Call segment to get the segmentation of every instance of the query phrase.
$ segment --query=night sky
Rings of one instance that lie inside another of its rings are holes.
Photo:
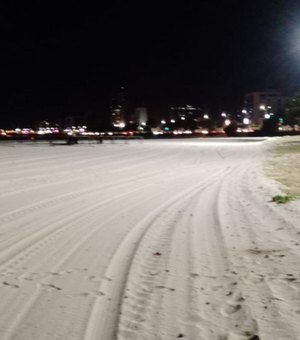
[[[105,4],[92,5],[87,2],[78,3],[30,2],[2,4],[0,13],[1,33],[1,63],[0,124],[16,123],[31,124],[37,120],[46,118],[52,120],[62,116],[90,112],[99,112],[103,117],[107,116],[111,99],[121,86],[125,87],[128,107],[147,106],[151,115],[162,115],[170,105],[183,104],[193,104],[214,112],[221,110],[231,111],[240,108],[246,92],[268,89],[277,89],[288,95],[300,89],[300,1],[276,0],[181,1],[177,3],[168,1],[130,1],[112,0]]]

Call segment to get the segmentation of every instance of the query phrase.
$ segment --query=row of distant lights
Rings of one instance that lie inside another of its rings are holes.
[[[245,117],[243,119],[243,124],[247,125],[251,123],[250,122],[249,118]],[[224,122],[225,126],[227,126],[231,124],[231,123],[230,119],[226,118]],[[224,112],[223,113],[222,111],[221,116],[225,118],[227,117],[227,114]],[[209,119],[209,115],[206,114],[202,117],[205,119]],[[166,120],[161,120],[161,124],[165,124],[167,123]],[[175,123],[176,121],[173,119],[170,120],[171,123]],[[242,113],[247,113],[247,111],[245,110],[243,110]],[[185,120],[185,117],[181,117],[181,120]]]
[[[188,134],[188,135],[194,133],[190,130],[174,130],[172,133],[175,135],[179,135]],[[166,133],[167,132],[161,131],[153,131],[153,134],[156,135],[162,135]]]
[[[67,128],[63,130],[63,131],[69,135],[78,134],[86,135],[90,133],[86,132],[87,127],[85,126],[81,126],[75,127],[77,126],[73,126],[68,128]]]
[[[121,122],[114,123],[113,126],[119,128],[124,128],[126,126],[125,122],[121,121]],[[143,130],[146,125],[146,122],[141,122],[139,128],[141,130]]]
[[[78,133],[84,135],[99,135],[99,132],[86,132],[87,126],[73,126],[63,131],[69,135],[73,135],[74,133]],[[17,127],[15,130],[9,131],[1,131],[2,136],[7,133],[12,133],[14,132],[20,134],[26,134],[35,133],[35,131],[31,129],[25,128],[21,129]],[[40,135],[50,134],[55,133],[59,133],[59,129],[51,127],[47,127],[45,128],[39,128],[37,132]],[[181,130],[172,132],[175,134],[189,134],[193,133],[190,130],[180,131]],[[125,128],[125,122],[121,122],[116,124],[115,122],[114,127]],[[245,117],[243,119],[243,124],[247,125],[250,124],[249,118]],[[231,125],[231,121],[227,118],[224,122],[225,126]],[[265,113],[265,118],[268,119],[274,114],[272,113]],[[261,105],[260,110],[266,111],[266,107],[265,105]],[[227,113],[223,112],[222,111],[221,116],[225,118],[227,117]],[[205,119],[209,119],[209,115],[206,114],[202,117]],[[169,123],[176,123],[175,119],[171,119]],[[167,124],[166,120],[161,120],[161,124]],[[242,112],[243,114],[247,114],[247,110],[243,109]],[[146,126],[146,122],[142,122],[140,126]],[[185,117],[181,116],[181,120],[185,120]],[[271,106],[268,106],[267,108],[271,110]]]
[[[209,117],[206,113],[203,117],[205,119],[209,119]],[[165,124],[168,122],[165,120],[161,120],[161,124]],[[170,123],[176,123],[176,122],[173,118],[172,120],[171,118]],[[187,119],[183,116],[181,116],[180,118],[181,120],[185,120]]]
[[[54,127],[42,127],[35,131],[33,129],[27,128],[17,128],[13,130],[1,130],[1,134],[3,135],[12,134],[20,134],[25,135],[37,133],[39,135],[44,135],[55,134],[60,132],[58,128]],[[64,130],[63,131],[69,135],[72,135],[76,133],[84,135],[99,135],[99,133],[95,132],[87,132],[87,127],[85,126],[81,126],[75,127],[77,126],[73,126]]]
[[[123,128],[126,126],[124,122],[119,122],[113,124],[114,127]],[[247,125],[251,123],[250,122],[249,118],[245,117],[243,119],[243,124]],[[227,126],[231,124],[231,121],[227,118],[224,122],[225,126]],[[228,115],[224,112],[222,112],[221,115],[222,117],[226,118],[227,116]],[[204,114],[203,117],[205,119],[209,119],[209,115],[208,114]],[[177,122],[173,119],[172,118],[169,122],[173,124]],[[167,124],[167,121],[165,120],[161,120],[161,124]],[[248,114],[246,110],[242,110],[243,115],[244,114]],[[181,116],[180,118],[181,120],[185,120],[187,119],[183,116]],[[146,126],[146,123],[144,122],[141,123],[142,126]],[[270,116],[266,117],[267,113],[265,116],[265,118],[270,118]],[[264,108],[266,107],[262,108],[262,106],[261,105],[261,109],[266,109]],[[270,108],[272,107],[267,107]]]

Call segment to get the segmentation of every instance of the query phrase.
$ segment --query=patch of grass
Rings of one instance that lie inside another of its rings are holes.
[[[272,197],[272,202],[276,202],[278,204],[285,204],[289,202],[297,199],[298,197],[295,195],[277,195]]]
[[[280,188],[284,195],[296,195],[298,199],[300,196],[300,136],[295,136],[291,137],[283,137],[275,143],[274,143],[272,151],[269,155],[268,159],[265,165],[266,174],[276,181],[280,183],[281,187]],[[290,201],[289,198],[287,201],[283,199],[282,203],[286,203]],[[276,199],[273,201],[277,203]]]
[[[290,144],[292,145],[283,145],[279,146],[275,152],[277,152],[279,154],[295,154],[300,153],[300,145]]]

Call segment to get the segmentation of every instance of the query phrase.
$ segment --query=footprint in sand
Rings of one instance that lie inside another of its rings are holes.
[[[20,288],[20,286],[19,285],[8,283],[10,282],[3,281],[2,284],[11,288]]]
[[[190,273],[190,277],[193,278],[199,277],[199,274],[195,273]]]
[[[93,291],[91,292],[84,292],[79,294],[79,296],[86,297],[92,297],[90,296],[97,297],[103,296],[106,294],[101,291]]]
[[[54,285],[55,284],[50,284],[38,283],[37,286],[39,289],[45,289],[49,291],[58,291],[63,290],[59,287]]]
[[[239,291],[234,291],[236,292],[231,291],[225,295],[233,297],[228,301],[227,300],[227,305],[222,308],[221,310],[221,314],[226,317],[227,317],[241,310],[242,308],[242,303],[244,300],[244,299]]]
[[[239,311],[243,307],[239,304],[235,305],[229,305],[222,309],[221,312],[223,316],[230,316],[230,315],[235,313]]]

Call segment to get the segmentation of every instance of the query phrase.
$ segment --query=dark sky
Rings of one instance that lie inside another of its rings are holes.
[[[179,1],[132,1],[112,0],[105,4],[92,5],[87,2],[77,3],[29,2],[2,4],[0,12],[1,36],[1,60],[0,123],[4,124],[11,121],[28,123],[41,118],[55,119],[59,116],[94,111],[102,115],[107,114],[111,98],[121,85],[125,87],[128,103],[132,106],[148,106],[153,114],[164,112],[171,104],[192,104],[201,106],[212,111],[221,110],[234,110],[240,107],[245,92],[267,89],[278,89],[288,94],[300,89],[300,1],[276,0]]]

